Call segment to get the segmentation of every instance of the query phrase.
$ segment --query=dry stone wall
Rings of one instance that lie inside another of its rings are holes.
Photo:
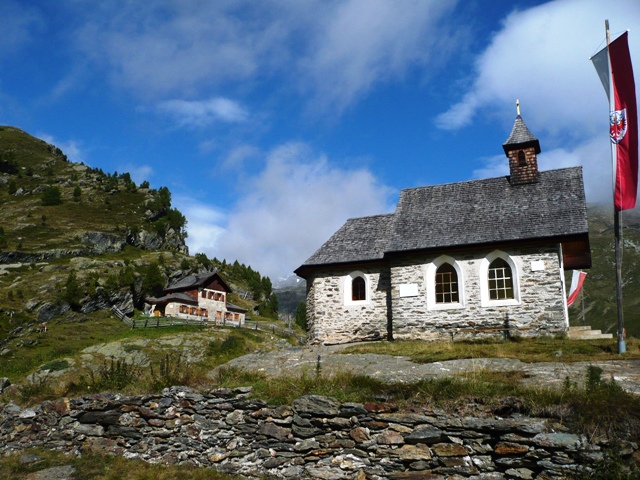
[[[561,426],[542,419],[516,415],[486,418],[450,415],[436,409],[420,413],[400,413],[393,405],[381,403],[364,404],[344,403],[323,396],[306,396],[296,399],[292,406],[271,406],[250,396],[250,388],[218,389],[204,395],[182,387],[171,387],[158,395],[130,396],[107,394],[45,402],[35,407],[23,409],[13,404],[0,405],[0,454],[37,447],[77,453],[86,449],[114,454],[160,464],[189,464],[216,469],[248,478],[263,476],[288,479],[487,479],[554,479],[586,469],[603,459],[602,444],[588,442],[584,436],[572,434]],[[619,444],[623,456],[637,455],[637,444],[628,442]]]

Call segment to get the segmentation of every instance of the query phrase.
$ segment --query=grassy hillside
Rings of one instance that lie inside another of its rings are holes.
[[[592,253],[592,267],[588,272],[584,286],[584,321],[582,317],[582,303],[580,298],[569,310],[571,325],[586,324],[598,329],[615,334],[617,330],[617,313],[615,283],[615,266],[614,243],[613,209],[600,206],[592,206],[588,209],[590,238]],[[622,212],[624,249],[623,262],[623,293],[625,326],[629,336],[640,337],[640,211],[636,209]],[[571,276],[567,275],[567,289],[570,284]]]
[[[209,259],[203,254],[189,255],[186,243],[186,218],[171,205],[171,194],[167,188],[152,189],[147,182],[136,185],[128,173],[108,173],[69,161],[61,150],[16,128],[0,126],[0,374],[21,376],[41,364],[124,333],[124,326],[109,311],[113,304],[132,315],[143,307],[145,296],[158,294],[169,283],[192,273],[219,270],[235,292],[229,298],[230,302],[249,310],[254,320],[263,318],[251,312],[257,304],[270,305],[271,281],[248,266]],[[49,321],[49,335],[44,337],[36,332],[38,323]],[[275,313],[264,308],[260,312],[267,316]]]

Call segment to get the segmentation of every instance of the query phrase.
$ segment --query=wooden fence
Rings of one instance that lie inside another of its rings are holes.
[[[237,322],[221,320],[212,320],[205,317],[193,318],[187,318],[151,316],[132,319],[119,310],[115,305],[111,310],[123,323],[132,328],[156,328],[172,326],[184,326],[217,327],[232,327],[271,333],[286,337],[288,336],[293,337],[300,343],[304,343],[306,339],[304,337],[294,334],[292,330],[275,324],[249,320],[245,320],[242,325]]]

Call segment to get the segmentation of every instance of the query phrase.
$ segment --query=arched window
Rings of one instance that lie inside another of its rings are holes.
[[[517,258],[513,258],[504,252],[496,250],[481,259],[479,272],[481,293],[481,305],[484,307],[489,307],[520,304],[520,288],[519,283],[520,269]]]
[[[430,310],[441,310],[458,309],[465,308],[464,273],[460,264],[453,257],[446,255],[441,255],[428,263],[425,267],[425,283],[427,302],[427,308]]]
[[[366,284],[364,278],[360,276],[358,276],[352,280],[351,288],[352,292],[352,301],[362,301],[366,300]]]
[[[436,270],[435,281],[435,295],[436,303],[440,304],[453,303],[459,303],[458,282],[457,272],[454,267],[448,263],[444,263]]]
[[[349,274],[341,278],[341,286],[343,293],[343,301],[345,306],[354,305],[361,305],[371,301],[370,284],[370,278],[364,273],[360,271],[354,271]]]
[[[488,269],[488,284],[489,298],[492,300],[497,300],[514,299],[513,276],[510,265],[503,258],[497,258],[491,262]]]
[[[526,166],[527,164],[526,157],[524,151],[520,150],[518,153],[518,162],[519,166]]]

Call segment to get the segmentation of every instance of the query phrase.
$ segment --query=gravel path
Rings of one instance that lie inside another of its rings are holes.
[[[322,373],[330,373],[340,370],[347,370],[357,374],[366,375],[384,382],[412,383],[420,380],[459,375],[468,375],[485,370],[500,371],[524,371],[525,377],[521,383],[531,386],[552,386],[561,387],[567,377],[582,385],[588,365],[594,365],[603,369],[602,379],[614,378],[627,391],[640,394],[640,360],[618,360],[612,361],[564,363],[560,362],[526,363],[519,360],[498,358],[485,358],[454,360],[424,364],[413,363],[408,357],[373,354],[343,354],[339,351],[351,345],[336,345],[332,346],[310,346],[286,348],[269,352],[249,354],[230,361],[226,365],[249,369],[262,372],[271,377],[286,374],[315,373],[319,357]]]

